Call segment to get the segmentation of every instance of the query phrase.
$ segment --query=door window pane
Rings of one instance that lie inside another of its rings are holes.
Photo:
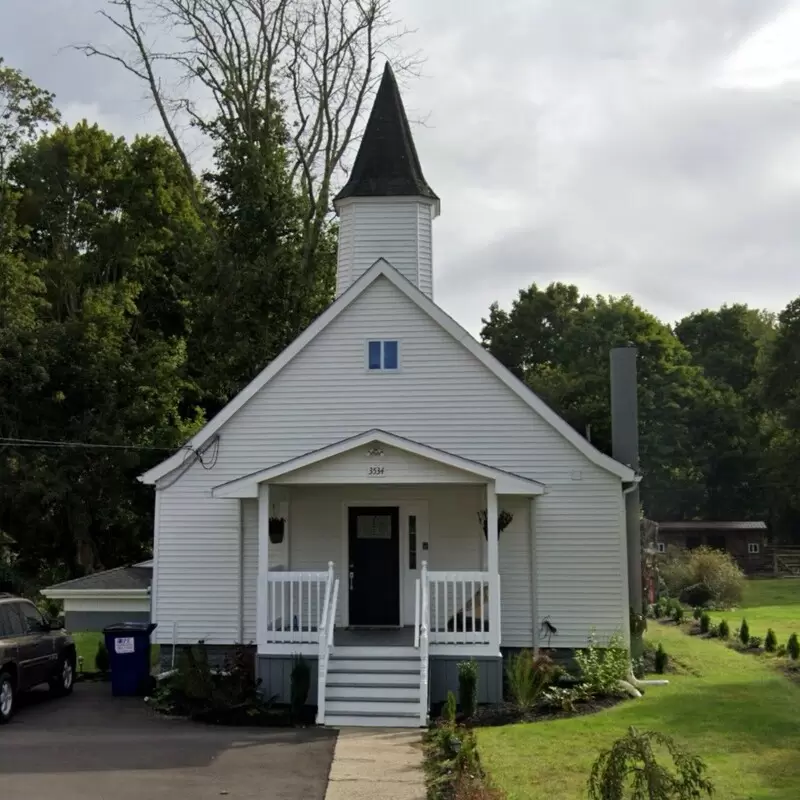
[[[409,550],[409,569],[414,570],[417,568],[417,535],[416,516],[410,514],[408,523]]]
[[[357,525],[356,534],[359,539],[391,539],[391,517],[382,515],[359,515],[357,518]]]

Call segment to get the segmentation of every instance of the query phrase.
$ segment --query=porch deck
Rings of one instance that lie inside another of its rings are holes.
[[[334,633],[334,647],[414,647],[415,632],[413,626],[403,626],[405,627],[372,629],[358,628],[335,628]]]

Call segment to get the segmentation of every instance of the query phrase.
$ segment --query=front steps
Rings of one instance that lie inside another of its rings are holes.
[[[332,727],[360,726],[365,727],[420,727],[420,700],[421,684],[419,651],[412,647],[360,647],[334,646],[328,665],[325,690],[325,725]]]

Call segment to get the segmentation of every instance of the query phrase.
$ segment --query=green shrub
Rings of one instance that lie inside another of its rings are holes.
[[[693,619],[697,620],[701,620],[700,619],[703,613],[703,609],[699,606],[695,606],[693,609]]]
[[[730,636],[730,630],[729,623],[724,619],[719,623],[718,630],[718,634],[719,638],[727,640]]]
[[[713,784],[707,776],[705,763],[699,758],[683,750],[669,737],[653,731],[639,733],[631,727],[625,737],[616,741],[609,750],[602,751],[593,765],[588,783],[589,800],[621,800],[626,797],[635,800],[695,800],[703,795],[713,796]],[[657,751],[665,751],[672,763],[670,769],[657,762],[653,744]]]
[[[684,620],[685,611],[682,604],[678,603],[674,608],[673,613],[673,619],[677,624],[681,624]]]
[[[710,623],[707,633],[708,638],[717,638],[719,635],[719,630],[718,625],[714,624],[715,623]]]
[[[305,704],[310,690],[311,672],[309,663],[302,655],[298,655],[293,658],[293,664],[290,675],[290,700],[293,715],[297,715],[301,710]]]
[[[462,713],[468,718],[472,717],[477,707],[478,679],[479,671],[478,664],[473,658],[468,661],[458,663],[459,699],[460,706]]]
[[[705,634],[709,632],[709,629],[711,624],[711,620],[710,616],[707,612],[703,612],[701,616],[699,621],[700,625],[700,632]]]
[[[666,670],[668,663],[668,655],[664,649],[663,644],[659,643],[658,647],[655,654],[655,672],[662,675]]]
[[[779,645],[776,651],[776,655],[781,658],[786,657],[787,653],[787,647],[784,645]]]
[[[757,636],[750,636],[747,646],[754,649],[761,648],[762,646],[762,638]]]
[[[557,709],[569,713],[575,712],[576,708],[576,703],[591,699],[594,693],[584,683],[570,687],[564,687],[550,686],[543,694],[543,702],[547,707]]]
[[[597,694],[616,694],[619,690],[619,681],[626,679],[630,670],[630,656],[619,633],[613,634],[604,649],[596,644],[594,632],[589,637],[589,645],[586,649],[576,652],[575,659],[580,669],[582,681],[591,692]]]
[[[796,633],[792,633],[787,643],[787,653],[792,660],[796,660],[800,659],[800,642]]]
[[[776,651],[777,647],[777,637],[773,629],[769,628],[766,635],[764,642],[764,647],[765,651],[771,653]]]
[[[738,635],[741,643],[747,646],[749,642],[750,638],[749,627],[746,619],[743,619],[742,624],[739,629]]]
[[[97,671],[103,673],[108,673],[110,666],[110,660],[108,651],[104,642],[101,640],[98,644],[98,646],[95,657],[95,666]]]
[[[734,560],[728,553],[705,547],[701,547],[690,551],[671,547],[659,567],[659,574],[664,581],[670,596],[677,597],[691,605],[703,605],[710,600],[727,607],[740,603],[745,583],[744,575]]]
[[[559,669],[554,663],[550,656],[543,652],[534,657],[530,650],[523,650],[510,657],[506,672],[510,694],[515,704],[522,709],[527,709],[533,707],[539,699],[543,691],[553,680]]]

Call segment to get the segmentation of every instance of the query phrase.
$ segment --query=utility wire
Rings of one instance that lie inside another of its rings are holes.
[[[174,452],[179,449],[184,448],[174,448],[150,446],[108,444],[81,442],[74,442],[30,439],[7,437],[0,437],[0,445],[6,444],[21,447],[60,448],[82,448],[151,451]]]

